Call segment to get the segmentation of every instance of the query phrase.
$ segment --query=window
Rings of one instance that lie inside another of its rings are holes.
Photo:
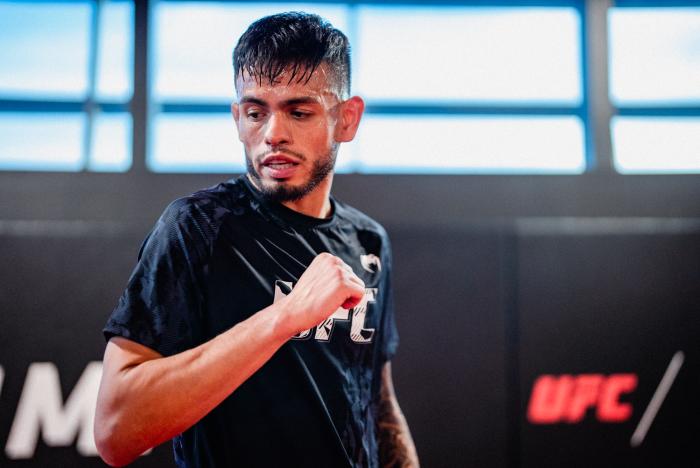
[[[609,46],[610,97],[619,114],[611,120],[611,129],[615,168],[622,173],[700,172],[700,53],[700,7],[653,8],[649,7],[620,7],[609,10]]]
[[[148,24],[148,54],[148,90],[139,89],[140,102],[133,104],[135,2],[126,0],[0,1],[0,170],[102,171],[123,172],[132,168],[133,122],[147,123],[146,145],[136,148],[139,165],[155,172],[239,172],[245,169],[243,152],[230,115],[230,102],[235,98],[231,54],[237,38],[253,20],[279,11],[302,10],[320,14],[349,35],[353,48],[353,91],[366,99],[367,111],[355,142],[341,146],[337,168],[338,172],[383,173],[516,173],[578,174],[595,165],[594,139],[589,120],[588,71],[584,9],[596,0],[416,2],[208,2],[153,0],[150,12],[139,8],[139,20]],[[615,112],[609,127],[615,169],[621,173],[700,173],[698,130],[700,123],[700,5],[697,1],[616,0],[613,7],[595,16],[608,24],[609,101]]]
[[[683,173],[700,172],[700,118],[680,117],[646,117],[626,116],[613,118],[611,127],[615,157],[615,165],[620,172],[629,173]]]
[[[523,8],[376,6],[357,4],[305,4],[195,3],[161,1],[155,6],[154,85],[152,100],[154,109],[148,167],[159,172],[228,172],[244,170],[244,156],[228,109],[235,96],[231,55],[237,39],[253,20],[279,11],[302,10],[318,13],[347,34],[353,46],[353,91],[366,99],[367,112],[355,142],[341,146],[337,172],[490,172],[581,173],[585,168],[585,138],[580,11],[573,7]],[[438,37],[425,30],[426,23],[441,33]]]
[[[0,161],[4,169],[19,170],[29,170],[33,169],[44,170],[75,171],[79,170],[83,167],[82,154],[82,144],[85,131],[85,117],[79,112],[66,113],[2,112],[0,116],[0,138],[1,144]]]
[[[132,94],[133,6],[131,2],[3,2],[0,7],[0,89],[0,169],[18,170],[99,171],[126,171],[131,165],[131,117],[127,109]]]
[[[154,119],[152,151],[149,166],[156,171],[169,172],[244,172],[244,157],[242,148],[236,136],[232,117],[226,113],[173,113],[161,113]]]
[[[582,99],[580,60],[580,22],[577,10],[570,8],[381,7],[377,6],[359,6],[358,10],[354,73],[357,92],[368,100],[400,102],[420,100],[445,103],[458,102],[505,104],[578,105]]]
[[[352,165],[348,168],[357,172],[413,173],[578,173],[584,170],[583,138],[584,134],[581,120],[576,117],[464,116],[432,116],[410,115],[396,116],[368,115],[352,147]]]

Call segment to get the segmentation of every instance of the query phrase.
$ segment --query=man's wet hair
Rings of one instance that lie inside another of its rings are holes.
[[[282,73],[287,69],[291,72],[287,84],[308,82],[316,69],[323,63],[327,63],[334,82],[341,96],[347,96],[350,92],[350,48],[348,39],[344,34],[318,15],[301,12],[287,12],[264,17],[252,23],[240,38],[233,52],[233,65],[235,80],[245,73],[262,85],[263,81],[275,84]]]

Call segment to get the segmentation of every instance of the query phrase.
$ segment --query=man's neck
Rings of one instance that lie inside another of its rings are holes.
[[[330,194],[333,177],[332,172],[309,193],[299,200],[287,201],[280,202],[282,205],[292,210],[305,215],[321,219],[329,218],[332,214],[332,206],[330,202]],[[250,183],[260,191],[260,188],[253,178],[248,174],[244,175]]]
[[[304,215],[322,219],[332,216],[332,207],[330,201],[330,192],[332,184],[333,174],[331,173],[308,194],[298,200],[281,202],[284,206]]]

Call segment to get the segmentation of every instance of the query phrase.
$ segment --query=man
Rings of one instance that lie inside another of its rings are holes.
[[[393,392],[389,361],[397,346],[390,282],[391,254],[385,231],[375,221],[330,197],[334,165],[339,143],[353,140],[365,105],[359,97],[349,97],[349,45],[345,36],[315,15],[287,13],[264,18],[250,25],[233,51],[237,98],[231,109],[246,154],[247,174],[172,202],[142,246],[137,267],[104,330],[108,341],[95,421],[95,437],[101,457],[111,465],[127,464],[148,449],[172,438],[177,465],[184,467],[269,467],[418,466],[415,448]]]

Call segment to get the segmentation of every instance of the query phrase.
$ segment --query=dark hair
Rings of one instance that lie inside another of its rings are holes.
[[[325,61],[330,67],[334,79],[339,86],[341,94],[350,94],[350,48],[348,39],[344,34],[318,15],[301,12],[288,12],[264,17],[252,23],[240,38],[233,52],[233,66],[235,79],[245,72],[262,84],[263,78],[273,84],[282,72],[289,68],[291,73],[288,83],[296,79],[298,83],[307,82],[320,64]]]

